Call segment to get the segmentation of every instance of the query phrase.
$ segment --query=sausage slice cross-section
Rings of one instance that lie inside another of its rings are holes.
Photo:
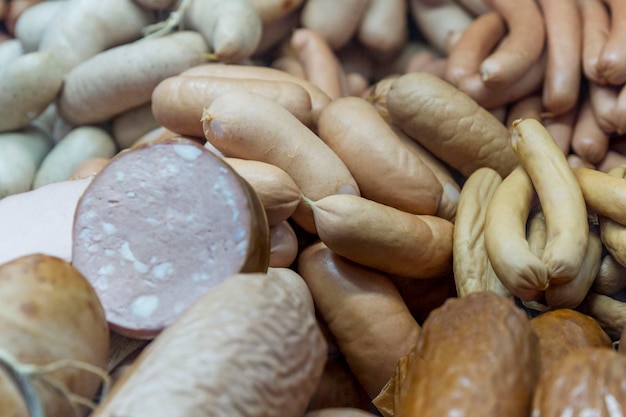
[[[152,339],[194,301],[224,279],[238,272],[266,272],[269,264],[269,230],[266,217],[258,198],[248,183],[219,158],[201,146],[189,140],[174,139],[149,143],[118,154],[86,189],[78,204],[74,218],[72,256],[74,265],[93,285],[103,305],[111,328],[126,336],[145,339]]]

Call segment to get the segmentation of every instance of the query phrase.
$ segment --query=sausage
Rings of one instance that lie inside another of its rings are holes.
[[[615,86],[605,85],[601,85],[593,82],[589,82],[589,91],[591,103],[598,126],[606,133],[609,134],[616,132],[618,128],[618,121],[616,111],[618,104],[618,100],[619,88]]]
[[[356,36],[359,42],[372,52],[384,56],[391,56],[399,51],[408,40],[408,26],[406,17],[408,10],[408,6],[406,0],[370,0],[362,19],[359,23],[358,30]]]
[[[596,67],[600,58],[600,55],[607,41],[609,33],[606,29],[611,27],[609,14],[602,0],[579,0],[578,4],[582,21],[582,68],[584,76],[594,83],[606,84],[606,82],[598,72]]]
[[[343,161],[356,181],[362,196],[369,199],[410,213],[434,215],[437,211],[443,190],[442,186],[428,165],[424,163],[416,153],[408,151],[404,142],[397,137],[393,130],[371,104],[364,99],[356,97],[344,97],[332,101],[322,112],[318,121],[318,135]],[[367,153],[356,152],[359,149],[368,149]]]
[[[608,335],[592,317],[575,310],[567,308],[560,308],[537,315],[529,321],[539,340],[541,357],[541,373],[544,377],[553,369],[558,366],[559,361],[566,356],[580,349],[591,347],[597,347],[612,348],[612,342]]]
[[[71,131],[49,151],[43,159],[33,179],[33,188],[38,188],[44,185],[67,179],[80,163],[88,159],[95,157],[99,157],[110,158],[114,156],[117,150],[116,145],[112,137],[103,129],[99,127],[85,125],[76,128]]]
[[[577,274],[571,282],[561,285],[552,285],[546,289],[545,294],[546,304],[551,308],[576,308],[582,301],[592,286],[595,279],[600,269],[602,258],[603,244],[600,235],[600,230],[596,219],[590,225],[588,244],[581,265]]]
[[[467,177],[478,168],[485,166],[495,169],[501,176],[507,176],[519,163],[510,145],[508,129],[491,114],[467,95],[436,76],[425,73],[411,73],[403,75],[394,81],[387,95],[387,107],[392,121],[436,156]],[[453,119],[454,123],[445,123]]]
[[[187,8],[182,11],[183,17],[183,24],[190,30],[201,34],[211,50],[212,55],[216,60],[227,63],[238,63],[254,54],[261,40],[263,28],[262,21],[255,8],[246,0],[192,0]]]
[[[620,176],[612,175],[598,170],[585,167],[577,167],[572,170],[582,191],[586,203],[591,211],[620,223],[626,225],[626,197],[624,194],[626,191],[626,179]]]
[[[5,64],[0,64],[0,116],[0,132],[18,130],[25,127],[46,109],[48,105],[52,103],[62,87],[64,73],[56,58],[49,52],[32,52],[18,57]]]
[[[196,299],[230,275],[239,272],[266,272],[269,261],[269,232],[266,218],[259,200],[246,182],[218,157],[193,141],[180,139],[144,144],[117,155],[90,183],[77,205],[72,233],[72,263],[92,283],[102,302],[111,328],[122,335],[143,339],[152,339]],[[155,171],[154,161],[159,161],[160,168]],[[212,207],[209,213],[205,207]]]
[[[547,416],[570,415],[575,416],[586,415],[615,415],[624,414],[626,398],[623,386],[623,382],[626,377],[626,358],[613,349],[604,347],[588,347],[580,349],[565,356],[555,365],[551,373],[537,383],[532,405],[532,415],[541,416]]]
[[[3,416],[52,415],[58,416],[87,413],[85,406],[90,404],[103,380],[108,379],[105,370],[109,344],[109,333],[103,309],[93,289],[85,279],[69,262],[52,256],[35,253],[22,256],[0,266],[0,298],[3,308],[0,324],[3,330],[0,334],[2,378],[0,386],[0,411]]]
[[[392,375],[399,359],[410,351],[417,341],[420,328],[409,312],[398,291],[389,278],[382,274],[349,261],[330,249],[322,241],[304,248],[298,259],[297,270],[307,283],[318,311],[334,337],[338,346],[354,374],[370,397],[375,397]]]
[[[286,108],[303,123],[308,126],[312,126],[311,101],[309,94],[302,86],[289,81],[253,79],[242,79],[212,76],[174,76],[162,80],[152,92],[152,111],[157,121],[163,126],[180,134],[198,137],[204,137],[201,120],[202,110],[210,105],[217,96],[226,92],[238,90],[245,90],[268,97]]]
[[[578,117],[578,108],[576,107],[571,110],[561,115],[555,116],[543,114],[542,122],[561,150],[565,155],[569,155],[572,139],[573,131],[575,127],[575,122]]]
[[[579,311],[589,315],[594,318],[613,340],[618,339],[626,327],[626,303],[610,296],[598,294],[592,291],[590,291],[585,298],[579,307]]]
[[[65,7],[66,2],[62,1],[57,1],[49,2],[45,1],[32,6],[25,10],[15,24],[15,37],[23,47],[24,52],[33,52],[39,49],[39,45],[46,29],[54,20],[55,14]]]
[[[479,74],[472,75],[465,78],[459,82],[458,88],[467,94],[476,101],[483,107],[487,109],[493,109],[516,101],[541,89],[545,73],[546,57],[544,53],[539,59],[533,62],[529,69],[518,79],[509,85],[489,87],[482,81]]]
[[[475,292],[484,291],[492,291],[504,296],[510,296],[509,291],[505,288],[493,269],[486,250],[484,235],[485,218],[488,205],[497,188],[503,180],[496,171],[490,168],[480,168],[467,178],[461,191],[454,225],[453,242],[453,274],[458,297],[463,297]]]
[[[222,76],[234,78],[247,78],[290,81],[298,84],[305,88],[309,94],[311,99],[313,121],[316,122],[323,107],[330,102],[330,98],[320,89],[308,81],[273,68],[260,66],[213,64],[204,64],[195,66],[184,71],[179,75],[194,75],[217,76]]]
[[[303,65],[296,57],[287,55],[285,55],[273,60],[269,67],[285,72],[290,75],[295,76],[302,79],[306,78]]]
[[[317,232],[320,238],[331,250],[355,262],[390,274],[421,279],[444,277],[452,270],[453,223],[435,216],[411,214],[359,196],[344,194],[329,195],[317,201],[308,201],[313,210]]]
[[[572,151],[586,161],[596,164],[602,160],[608,151],[609,143],[609,136],[599,125],[590,99],[584,99],[581,103],[572,134],[571,141],[571,147]]]
[[[248,0],[249,2],[254,8],[261,19],[263,25],[267,27],[269,23],[274,23],[292,12],[297,11],[304,2],[303,0]]]
[[[349,94],[346,75],[338,59],[333,50],[325,39],[318,33],[311,29],[303,28],[298,28],[292,34],[290,38],[290,45],[303,66],[306,79],[311,83],[319,87],[332,100]]]
[[[421,34],[427,42],[440,53],[446,56],[454,43],[453,39],[457,33],[461,33],[471,24],[473,17],[462,7],[453,0],[446,0],[440,1],[433,5],[423,0],[410,0],[409,5],[410,14]]]
[[[608,253],[612,255],[615,260],[622,265],[626,266],[626,226],[616,222],[607,217],[599,216],[601,234],[602,242]]]
[[[547,231],[547,242],[542,258],[548,270],[550,283],[561,284],[571,281],[577,275],[587,247],[589,232],[589,226],[587,222],[587,210],[581,189],[565,157],[545,128],[539,121],[532,119],[523,119],[513,123],[511,139],[513,149],[531,179],[546,219]]]
[[[340,3],[330,0],[308,0],[304,5],[301,15],[302,26],[315,31],[321,35],[335,51],[346,45],[351,38],[353,38],[368,6],[372,0],[345,0]]]
[[[527,224],[527,238],[529,249],[536,257],[541,258],[543,251],[544,251],[547,239],[547,230],[545,217],[540,206],[535,206],[531,211]]]
[[[626,111],[626,89],[623,85],[617,96],[617,102],[614,111],[616,128],[616,132],[622,136],[626,131],[626,118],[623,113]]]
[[[545,78],[543,85],[543,103],[546,109],[554,115],[560,115],[572,109],[576,104],[579,95],[581,78],[582,20],[577,2],[566,0],[540,0],[539,4],[544,18],[546,33],[546,50],[547,60]]]
[[[110,162],[111,158],[99,157],[94,157],[85,160],[76,166],[76,167],[68,177],[69,180],[73,180],[77,179],[86,178],[96,175]]]
[[[289,37],[293,30],[297,28],[300,22],[300,15],[299,10],[295,10],[271,23],[264,23],[261,38],[252,57],[252,59],[260,57],[267,53],[272,53],[273,48],[278,48],[281,42],[285,39]]]
[[[461,188],[452,173],[449,167],[427,150],[415,140],[406,135],[402,130],[392,124],[391,126],[398,137],[409,147],[411,151],[417,154],[420,158],[431,170],[442,186],[443,191],[441,197],[437,211],[435,215],[454,222]]]
[[[625,288],[626,288],[626,267],[617,262],[613,256],[608,253],[603,256],[599,270],[591,289],[596,293],[609,296],[615,294]],[[626,346],[626,341],[623,347]]]
[[[37,128],[31,127],[19,131],[0,133],[0,199],[10,195],[16,194],[30,190],[38,168],[45,157],[54,145],[53,140]]]
[[[506,288],[515,296],[524,301],[532,301],[538,299],[541,294],[549,285],[548,271],[546,265],[531,251],[526,236],[526,224],[533,205],[534,189],[530,178],[523,167],[519,166],[503,180],[496,190],[488,204],[485,216],[484,235],[485,247],[492,266],[496,274]]]
[[[619,152],[612,150],[610,147],[604,158],[597,165],[597,169],[602,172],[608,172],[612,169],[618,167],[626,165],[626,155]]]
[[[111,132],[119,149],[125,149],[130,147],[142,136],[152,130],[161,126],[156,120],[152,112],[151,103],[148,103],[131,109],[113,118],[111,122]]]
[[[501,14],[507,25],[508,30],[507,39],[493,53],[483,60],[480,67],[480,77],[486,87],[492,88],[510,85],[521,78],[533,65],[540,57],[544,48],[546,32],[544,19],[538,6],[534,0],[526,0],[515,2],[511,2],[507,0],[486,0],[485,3]]]
[[[203,295],[142,352],[132,366],[92,414],[93,417],[137,416],[162,414],[172,417],[198,417],[207,415],[250,416],[277,415],[288,417],[301,417],[305,412],[307,403],[320,381],[327,355],[327,345],[316,321],[310,292],[301,277],[291,270],[284,268],[272,268],[266,273],[232,274],[212,290]]]
[[[0,227],[7,236],[19,236],[19,239],[12,239],[10,244],[0,245],[0,264],[4,263],[22,256],[38,253],[55,257],[70,262],[72,258],[71,252],[72,242],[72,225],[77,202],[92,178],[88,178],[69,181],[62,181],[33,190],[13,195],[0,199]]]
[[[269,228],[270,244],[269,266],[277,268],[283,267],[286,268],[292,265],[298,254],[298,239],[295,232],[287,220]]]
[[[154,21],[154,15],[152,11],[145,9],[132,0],[111,0],[103,2],[94,2],[90,0],[73,0],[68,3],[63,12],[56,15],[44,33],[39,46],[39,51],[50,51],[59,61],[64,73],[69,72],[74,67],[101,52],[116,46],[135,41],[141,37],[143,28]]]
[[[458,40],[450,50],[448,54],[448,61],[444,75],[444,79],[454,85],[458,85],[459,81],[468,76],[479,73],[481,63],[491,52],[506,34],[506,28],[505,23],[500,14],[495,11],[490,11],[475,18],[462,33]]]
[[[235,91],[218,96],[205,110],[203,117],[203,126],[206,139],[227,156],[258,160],[276,165],[290,175],[305,197],[314,200],[336,193],[346,193],[359,194],[359,188],[351,173],[334,151],[283,107],[263,96],[245,91]],[[294,220],[308,232],[316,232],[311,209],[303,201],[294,214]],[[248,107],[245,112],[240,111],[243,102]]]
[[[511,126],[514,121],[518,119],[532,118],[539,121],[542,121],[543,107],[541,97],[537,94],[531,94],[511,104],[508,109],[506,117],[506,126]]]
[[[207,52],[207,46],[200,33],[189,31],[183,31],[172,34],[116,47],[99,54],[77,66],[65,77],[63,87],[57,100],[59,114],[70,123],[83,124],[104,122],[116,115],[137,106],[149,103],[152,92],[159,82],[168,77],[173,76],[190,67],[201,63],[203,59],[202,54]]]
[[[596,70],[600,78],[614,85],[623,85],[626,81],[626,55],[623,51],[623,40],[626,39],[626,27],[624,27],[623,22],[626,17],[626,6],[623,1],[615,0],[605,0],[610,9],[610,30],[607,37],[596,64]]]
[[[540,371],[539,353],[540,345],[526,315],[512,300],[488,291],[471,294],[461,298],[451,298],[431,313],[424,323],[417,343],[411,352],[405,378],[395,402],[395,416],[444,416],[452,410],[462,416],[477,415],[488,417],[504,416],[515,417],[527,417],[533,393]]]
[[[292,178],[283,170],[277,166],[266,162],[229,157],[224,157],[222,160],[232,168],[244,179],[248,182],[255,192],[261,203],[265,211],[269,226],[277,226],[287,219],[293,214],[300,203],[302,195],[300,190]]]

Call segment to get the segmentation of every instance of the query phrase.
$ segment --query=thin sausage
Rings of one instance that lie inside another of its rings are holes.
[[[332,99],[348,95],[349,92],[346,79],[346,75],[335,53],[325,39],[318,33],[310,29],[300,28],[291,33],[290,44],[299,60],[301,61],[305,72],[306,79],[313,84],[317,86]]]
[[[501,40],[506,33],[506,28],[505,23],[500,14],[494,11],[490,11],[476,18],[462,33],[460,37],[448,53],[448,59],[444,79],[456,86],[463,77],[479,73],[480,66],[483,61],[492,51]]]
[[[540,57],[544,48],[545,40],[545,23],[539,7],[534,0],[521,0],[513,3],[508,0],[486,0],[486,4],[501,14],[507,24],[508,32],[506,40],[489,56],[483,61],[480,67],[481,80],[490,88],[509,85],[520,79],[533,65]]]
[[[571,139],[571,148],[573,152],[584,160],[592,164],[597,164],[603,159],[607,152],[609,147],[609,135],[599,126],[591,101],[587,98],[582,101],[575,123]]]
[[[596,67],[600,58],[601,51],[603,50],[608,38],[609,33],[607,29],[610,28],[610,19],[608,11],[601,0],[581,0],[577,1],[582,19],[582,67],[584,75],[591,81],[595,83],[605,84],[606,82],[598,72]]]
[[[452,270],[453,223],[435,216],[411,214],[359,196],[344,194],[335,194],[310,203],[312,207],[319,237],[331,250],[357,263],[391,274],[418,279],[444,277]]]
[[[540,259],[531,252],[526,236],[526,224],[533,205],[534,189],[530,178],[522,166],[518,166],[513,172],[503,179],[502,183],[498,186],[488,205],[485,217],[484,236],[486,250],[493,268],[503,285],[514,295],[524,301],[537,300],[549,284],[547,267]]]
[[[546,29],[547,43],[546,48],[547,62],[545,78],[543,85],[543,103],[546,109],[554,115],[560,115],[572,109],[576,104],[580,90],[581,74],[581,63],[582,35],[581,30],[582,20],[577,2],[570,0],[540,0],[539,4],[543,13]]]
[[[623,23],[626,18],[626,3],[621,0],[604,0],[608,5],[610,9],[610,30],[608,36],[600,54],[596,66],[596,70],[600,77],[609,83],[615,85],[623,85],[626,81],[626,54],[623,47],[626,36],[626,25]]]

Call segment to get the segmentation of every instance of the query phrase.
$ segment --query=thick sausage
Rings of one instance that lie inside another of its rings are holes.
[[[582,101],[574,126],[571,139],[571,148],[573,152],[584,160],[592,164],[596,164],[604,158],[609,147],[609,134],[604,131],[599,124],[590,99],[587,98]]]
[[[402,140],[398,138],[393,129],[380,115],[372,104],[361,98],[355,97],[344,97],[332,101],[322,112],[318,121],[318,134],[343,161],[355,179],[363,197],[415,214],[436,214],[442,195],[443,187],[427,164],[415,153],[410,151]],[[368,149],[365,153],[358,152],[359,149]]]
[[[207,44],[199,33],[190,31],[183,31],[157,38],[144,40],[116,47],[100,53],[79,65],[66,75],[62,90],[57,100],[59,114],[70,123],[81,124],[104,122],[116,115],[140,105],[149,103],[152,92],[159,82],[203,61],[202,54],[207,51]]]
[[[398,291],[391,280],[382,274],[349,261],[328,248],[324,243],[318,242],[304,249],[298,259],[297,269],[310,288],[317,310],[335,338],[337,345],[345,357],[350,367],[371,399],[376,396],[391,376],[399,359],[410,351],[417,341],[420,328],[411,315]]]
[[[310,201],[313,211],[317,231],[320,238],[328,247],[337,253],[353,261],[391,274],[421,279],[428,278],[444,278],[452,269],[452,238],[454,226],[450,221],[431,215],[418,215],[405,212],[355,195],[338,194],[326,197],[314,202]]]
[[[485,291],[493,291],[504,296],[510,296],[509,291],[505,288],[493,269],[486,250],[484,235],[485,218],[488,205],[497,188],[503,180],[496,171],[490,168],[480,168],[467,178],[461,191],[454,225],[453,244],[453,274],[458,297],[464,297],[474,292]]]
[[[283,170],[277,166],[266,162],[229,157],[224,157],[223,160],[251,185],[259,199],[265,211],[270,226],[278,225],[289,218],[295,211],[301,201],[302,193],[292,178]]]
[[[223,161],[201,146],[189,140],[174,139],[168,141],[152,142],[119,154],[96,176],[85,191],[76,208],[72,250],[73,263],[94,286],[102,302],[112,329],[126,336],[151,339],[155,336],[201,295],[230,275],[239,272],[267,271],[269,259],[269,231],[263,208],[250,186]],[[158,160],[159,168],[155,170],[154,165]]]
[[[327,355],[327,345],[315,318],[313,301],[306,285],[300,276],[291,270],[282,268],[273,268],[266,274],[259,273],[237,274],[228,277],[211,291],[202,296],[146,348],[91,416],[96,417],[163,415],[171,417],[199,417],[208,415],[238,417],[257,417],[268,416],[301,417],[305,412],[308,401],[320,381]]]
[[[180,134],[198,137],[204,137],[201,120],[202,112],[219,95],[229,91],[244,90],[262,95],[275,101],[286,108],[303,123],[308,126],[312,126],[311,101],[309,94],[302,86],[288,81],[253,79],[241,79],[225,77],[207,76],[173,76],[165,79],[158,84],[152,93],[152,111],[157,121],[163,126]]]
[[[580,90],[581,72],[582,19],[577,2],[569,0],[540,0],[539,5],[543,13],[546,30],[546,49],[547,59],[545,79],[543,85],[543,103],[546,109],[554,115],[560,115],[572,109],[576,104]]]
[[[425,73],[411,73],[403,75],[394,81],[387,95],[387,107],[392,121],[436,156],[466,176],[481,167],[486,166],[494,169],[502,176],[508,175],[519,162],[511,148],[508,129],[491,114],[467,95],[448,83],[433,75]]]
[[[235,91],[218,96],[205,111],[203,117],[204,137],[226,156],[257,160],[278,166],[290,175],[305,197],[314,200],[337,193],[346,193],[359,194],[359,188],[351,173],[334,151],[286,109],[273,101],[260,95],[244,91]],[[294,220],[309,232],[316,231],[311,210],[303,201],[294,214]],[[241,111],[242,103],[247,107],[247,111]]]
[[[330,102],[330,98],[319,88],[306,80],[277,69],[268,67],[249,65],[241,65],[207,64],[202,65],[198,65],[182,72],[180,75],[195,75],[218,76],[236,78],[246,78],[290,81],[298,84],[307,90],[311,98],[313,121],[316,122],[323,107]]]
[[[546,289],[549,284],[548,271],[545,264],[535,255],[531,251],[526,236],[526,224],[533,205],[534,189],[530,178],[523,167],[519,166],[512,173],[505,177],[494,193],[488,205],[485,217],[484,236],[486,250],[493,268],[503,284],[512,294],[524,301],[531,301],[537,299],[542,291]]]
[[[292,34],[290,38],[290,45],[293,49],[295,54],[302,63],[304,70],[306,79],[326,93],[331,100],[340,97],[348,95],[349,92],[345,73],[342,66],[333,50],[325,39],[318,33],[311,29],[303,28],[298,28]]]

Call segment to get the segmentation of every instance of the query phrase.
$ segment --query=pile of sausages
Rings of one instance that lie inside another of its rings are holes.
[[[100,331],[92,340],[93,355],[46,348],[50,339],[23,338],[23,325],[0,337],[0,366],[11,378],[0,379],[0,414],[65,416],[72,411],[96,417],[153,414],[172,416],[221,415],[318,417],[442,415],[460,391],[430,388],[448,386],[443,375],[473,378],[497,399],[502,369],[481,377],[465,365],[479,360],[486,345],[519,384],[524,394],[506,407],[484,408],[479,415],[547,415],[550,404],[539,397],[555,390],[556,375],[546,371],[544,337],[528,320],[566,311],[549,329],[559,328],[573,314],[595,332],[581,343],[562,341],[562,352],[589,345],[610,351],[625,331],[626,245],[626,151],[621,142],[626,128],[625,103],[624,1],[492,0],[29,0],[0,2],[0,229],[6,237],[0,245],[0,292],[22,272],[30,277],[11,311],[30,323],[37,323],[39,312],[89,300],[89,319],[74,313],[73,319]],[[27,296],[45,292],[54,271],[70,270],[78,300]],[[430,346],[456,346],[464,341],[478,344],[455,362],[442,361]],[[483,301],[504,317],[479,318]],[[457,406],[477,410],[471,391]],[[625,370],[621,354],[605,358]],[[37,347],[28,350],[9,342],[18,339]],[[74,379],[80,375],[90,383],[78,390]],[[510,350],[496,348],[501,339],[511,340]],[[45,376],[52,369],[59,374],[57,385]],[[435,323],[456,322],[447,333]],[[433,359],[430,368],[415,357]],[[64,359],[70,371],[57,372]],[[587,407],[571,401],[562,407]]]

